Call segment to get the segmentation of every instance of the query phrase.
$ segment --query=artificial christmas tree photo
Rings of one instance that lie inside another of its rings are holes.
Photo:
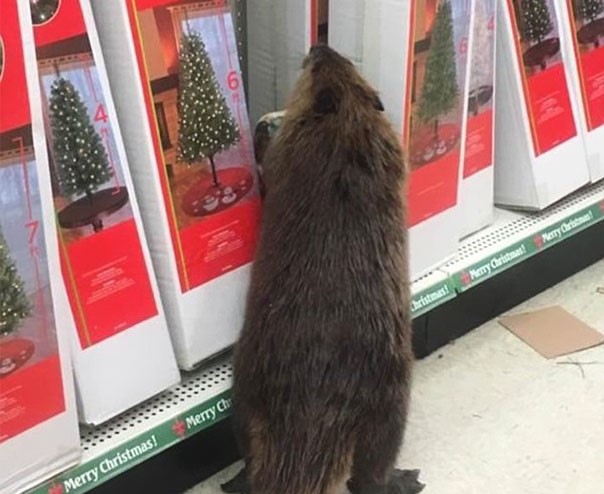
[[[190,165],[199,163],[203,158],[209,158],[215,187],[220,186],[215,164],[214,156],[237,143],[240,137],[238,127],[222,93],[204,43],[199,33],[190,32],[182,36],[180,60],[179,129],[179,159]]]
[[[493,94],[493,52],[487,48],[492,46],[492,32],[486,7],[486,1],[478,1],[476,4],[474,26],[474,47],[470,72],[470,80],[469,107],[471,113],[475,116],[479,113],[480,107],[491,101]]]
[[[456,55],[453,28],[452,10],[450,0],[444,0],[438,8],[430,43],[430,47],[426,63],[424,80],[417,113],[418,120],[425,125],[431,125],[432,129],[431,137],[428,142],[422,143],[422,148],[419,152],[419,160],[425,163],[448,152],[457,144],[459,137],[458,129],[446,134],[441,132],[440,120],[455,108],[458,102],[459,89],[457,80]]]
[[[578,30],[577,35],[579,42],[584,45],[593,45],[594,49],[600,47],[601,43],[600,38],[604,37],[604,17],[601,16],[604,14],[604,0],[573,0],[575,14],[576,18],[582,22],[582,26]]]
[[[49,21],[53,17],[57,11],[59,7],[60,0],[30,0],[31,12],[32,21],[34,25],[42,24]]]
[[[549,7],[548,0],[521,0],[519,15],[522,40],[529,45],[523,56],[524,64],[529,68],[537,66],[544,70],[546,69],[548,60],[556,55],[560,50],[560,41],[558,37],[554,37],[546,38],[554,29],[554,24],[552,20],[552,14]]]
[[[100,232],[103,228],[102,216],[114,213],[128,203],[128,192],[124,187],[97,190],[112,178],[113,174],[101,137],[92,124],[86,105],[74,85],[64,77],[59,76],[53,83],[50,90],[49,107],[53,155],[54,160],[58,168],[60,190],[66,197],[83,196],[65,207],[58,215],[60,225],[64,228],[77,228],[92,224],[94,232]]]
[[[34,345],[30,340],[10,338],[15,335],[22,323],[31,313],[32,308],[24,288],[24,284],[17,270],[16,264],[11,257],[8,247],[0,232],[0,378],[11,374],[25,363],[33,354]]]
[[[178,108],[179,121],[178,134],[178,161],[189,166],[194,166],[208,160],[211,168],[211,182],[205,176],[186,190],[182,198],[182,209],[187,215],[197,217],[219,212],[238,202],[253,188],[253,178],[247,169],[237,167],[218,171],[215,160],[217,155],[236,145],[240,139],[240,131],[222,92],[209,54],[200,34],[189,29],[187,20],[187,32],[181,37],[180,62],[180,82]]]

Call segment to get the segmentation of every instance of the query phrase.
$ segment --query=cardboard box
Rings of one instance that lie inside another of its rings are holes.
[[[497,9],[496,0],[480,0],[475,3],[475,10],[472,46],[472,59],[470,71],[470,81],[468,99],[468,119],[465,146],[463,173],[460,195],[461,219],[461,237],[463,238],[488,226],[494,220],[494,159],[495,83],[495,60],[496,14]]]
[[[559,0],[558,4],[562,19],[565,35],[564,49],[568,58],[574,95],[579,111],[579,123],[584,138],[591,181],[596,182],[604,178],[604,3],[600,0]]]
[[[539,210],[551,205],[586,184],[590,178],[577,118],[576,102],[571,96],[568,74],[568,58],[561,48],[565,42],[565,33],[560,28],[560,10],[555,0],[536,0],[528,5],[518,0],[503,0],[498,3],[497,69],[495,200],[499,204],[516,208]]]
[[[365,0],[329,0],[329,17],[332,21],[329,26],[328,40],[330,46],[349,59],[362,71],[363,49],[363,28],[365,12]]]
[[[458,204],[467,120],[468,68],[470,53],[474,1],[456,0],[426,1],[372,0],[365,3],[362,70],[369,80],[380,92],[387,114],[401,133],[411,172],[408,193],[410,240],[411,276],[416,279],[455,254],[461,232],[461,216]]]
[[[302,63],[311,46],[318,40],[319,8],[319,0],[255,0],[247,3],[248,41],[248,78],[250,115],[253,122],[258,121],[264,114],[284,108],[288,97],[299,75]]]
[[[147,245],[122,138],[89,3],[76,0],[49,1],[32,6],[32,17],[37,56],[27,63],[37,63],[47,132],[54,207],[58,223],[63,275],[78,330],[73,339],[73,358],[81,420],[90,424],[99,424],[176,384],[180,379]]]
[[[224,0],[199,2],[164,0],[100,0],[93,3],[138,195],[179,364],[184,369],[189,369],[233,344],[241,327],[260,215],[258,180],[230,10]],[[207,104],[204,99],[214,101],[218,120],[203,117]]]
[[[2,112],[0,123],[0,493],[21,492],[77,463],[80,456],[80,445],[73,380],[69,355],[69,332],[73,330],[73,322],[60,278],[59,256],[53,214],[50,207],[50,189],[39,93],[34,67],[25,72],[24,59],[33,57],[33,39],[26,29],[21,36],[18,16],[29,17],[28,2],[5,0],[2,4],[0,20],[0,105]]]

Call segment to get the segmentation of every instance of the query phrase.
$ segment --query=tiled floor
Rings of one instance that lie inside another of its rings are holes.
[[[604,491],[604,346],[573,355],[571,359],[584,365],[561,365],[568,357],[547,361],[492,320],[480,328],[417,364],[413,402],[407,437],[399,463],[401,467],[422,469],[422,480],[427,483],[425,494],[593,494]],[[588,323],[604,331],[604,278],[604,261],[596,265],[514,309],[512,313],[559,304]],[[220,482],[237,471],[237,465],[194,489],[187,494],[218,494]]]

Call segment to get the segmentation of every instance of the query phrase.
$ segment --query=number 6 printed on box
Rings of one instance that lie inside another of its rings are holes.
[[[94,1],[93,3],[118,109],[152,252],[180,366],[189,369],[233,343],[241,326],[250,267],[255,249],[260,210],[258,184],[231,11],[224,0],[187,1],[181,0]]]

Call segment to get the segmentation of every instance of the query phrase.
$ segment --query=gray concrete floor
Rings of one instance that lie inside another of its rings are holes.
[[[427,483],[425,494],[592,494],[604,491],[604,346],[571,355],[574,362],[592,362],[581,367],[558,364],[569,361],[569,356],[547,361],[493,320],[471,333],[417,364],[412,406],[406,440],[399,461],[400,468],[422,468],[422,480]],[[598,292],[598,287],[604,287],[604,262],[601,262],[516,308],[511,313],[558,305],[604,332],[604,294]],[[240,465],[235,465],[192,490],[187,494],[219,494],[219,484],[237,471]]]

